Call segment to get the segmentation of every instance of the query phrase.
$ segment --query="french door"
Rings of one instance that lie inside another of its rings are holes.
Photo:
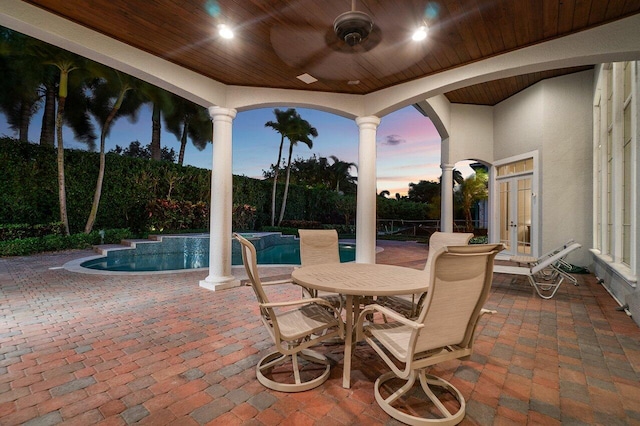
[[[532,198],[533,192],[532,188],[533,174],[526,174],[513,177],[497,179],[499,198],[499,238],[506,248],[502,254],[507,255],[532,255],[532,238],[534,230],[532,227],[532,218],[533,214],[532,205]]]

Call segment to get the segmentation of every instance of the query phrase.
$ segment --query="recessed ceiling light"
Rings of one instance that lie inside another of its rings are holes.
[[[351,80],[346,84],[351,85],[356,85],[360,84],[360,80]]]
[[[304,82],[308,84],[315,83],[313,82],[319,81],[314,77],[312,76],[307,73],[305,73],[298,76],[296,77],[299,79]]]
[[[218,31],[220,36],[225,39],[231,39],[234,37],[234,33],[232,29],[226,25],[222,24],[218,26]]]
[[[421,41],[425,39],[427,37],[428,33],[428,27],[424,25],[423,25],[416,30],[411,38],[415,41]]]

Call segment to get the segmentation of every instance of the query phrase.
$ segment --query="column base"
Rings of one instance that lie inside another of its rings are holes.
[[[234,276],[227,276],[221,277],[209,276],[203,280],[200,280],[199,285],[201,287],[212,291],[221,290],[237,287],[241,286],[241,281]]]

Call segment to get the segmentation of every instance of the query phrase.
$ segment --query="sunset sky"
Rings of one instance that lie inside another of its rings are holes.
[[[440,139],[432,122],[410,106],[383,117],[377,131],[377,191],[388,190],[392,196],[396,193],[406,195],[409,183],[424,180],[437,180],[441,173],[440,165]],[[233,123],[233,173],[262,179],[262,171],[268,169],[276,160],[280,138],[279,134],[263,125],[268,121],[276,119],[272,108],[239,112]],[[358,128],[354,121],[332,114],[310,109],[296,108],[300,115],[318,130],[319,136],[314,138],[312,150],[302,143],[294,148],[294,158],[308,158],[313,155],[327,157],[333,155],[343,161],[358,163]],[[150,112],[147,108],[141,113],[137,123],[131,123],[123,118],[116,122],[107,141],[107,151],[113,149],[116,144],[126,148],[130,142],[138,140],[144,145],[149,143],[151,136]],[[212,162],[212,149],[210,145],[202,152],[189,145],[185,155],[185,164],[210,169]],[[38,141],[42,115],[37,114],[32,121],[29,137],[32,141]],[[173,134],[162,132],[161,144],[179,151],[179,143]],[[65,137],[65,148],[87,149],[82,143],[74,141],[71,133],[67,131]],[[6,124],[5,117],[0,113],[0,135],[17,136]],[[357,171],[352,169],[352,174],[356,175]]]

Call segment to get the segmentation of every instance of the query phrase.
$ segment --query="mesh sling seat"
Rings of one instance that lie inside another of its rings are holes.
[[[428,255],[424,270],[428,275],[435,255],[441,248],[447,246],[454,246],[467,245],[473,236],[473,233],[441,232],[434,232],[429,239],[429,248]],[[402,314],[408,318],[414,318],[419,313],[421,304],[424,300],[426,293],[420,295],[404,296],[391,296],[379,298],[377,303]]]
[[[324,341],[338,337],[344,339],[344,324],[340,316],[340,312],[325,300],[318,298],[308,298],[299,300],[280,302],[270,302],[258,274],[256,251],[253,244],[238,234],[233,235],[240,242],[244,266],[259,304],[261,318],[277,349],[263,358],[257,363],[256,372],[258,382],[271,389],[284,392],[300,392],[317,387],[328,379],[330,371],[330,361],[323,355],[308,348]],[[275,380],[274,368],[282,365],[290,366],[291,370],[287,370],[287,377],[293,375],[293,383]],[[321,374],[317,374],[317,365],[322,367]]]
[[[327,230],[305,229],[298,229],[300,240],[300,258],[302,267],[320,264],[336,263],[340,263],[339,244],[338,232],[334,229]],[[344,307],[344,299],[340,294],[319,291],[303,287],[303,293],[311,297],[319,297],[327,301],[340,310]]]
[[[364,338],[392,370],[379,377],[374,384],[375,400],[385,412],[399,421],[413,425],[454,425],[462,421],[465,414],[465,401],[460,391],[447,381],[426,372],[427,368],[438,363],[455,359],[467,359],[472,353],[475,330],[479,317],[489,311],[482,309],[491,288],[493,264],[496,254],[505,247],[501,244],[451,246],[440,249],[434,256],[429,277],[429,289],[417,319],[411,320],[392,310],[378,305],[367,306],[360,314],[357,325],[358,340]],[[418,411],[407,412],[407,407],[413,410],[417,396],[412,390],[417,379],[420,384],[420,388],[432,403],[416,407]],[[395,322],[364,325],[365,316],[378,311]],[[439,388],[457,401],[441,400],[432,388]],[[398,380],[406,382],[400,386],[396,384]],[[388,396],[383,396],[383,389]]]

